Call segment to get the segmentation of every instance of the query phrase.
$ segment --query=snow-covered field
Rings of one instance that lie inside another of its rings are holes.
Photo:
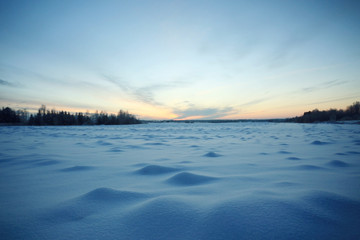
[[[269,123],[193,123],[153,123],[149,124],[126,126],[27,127],[0,127],[0,239],[168,239],[360,239],[360,125]]]

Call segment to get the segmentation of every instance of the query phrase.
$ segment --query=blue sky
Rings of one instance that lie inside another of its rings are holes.
[[[358,1],[160,1],[8,1],[0,0],[0,105],[35,110],[43,103],[49,108],[72,111],[101,110],[114,113],[120,109],[127,110],[143,119],[265,118],[295,116],[312,109],[344,108],[360,98],[360,18]]]

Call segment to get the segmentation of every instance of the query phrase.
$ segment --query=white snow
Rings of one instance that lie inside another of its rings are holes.
[[[360,125],[347,124],[238,123],[157,123],[140,125],[120,126],[34,127],[21,126],[0,128],[0,239],[8,239],[205,239],[360,239]]]

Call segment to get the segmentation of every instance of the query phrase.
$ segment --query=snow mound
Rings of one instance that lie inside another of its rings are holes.
[[[208,211],[203,224],[207,229],[198,239],[301,239],[356,239],[357,234],[351,231],[343,233],[339,233],[339,227],[349,228],[356,226],[359,221],[356,216],[359,212],[359,205],[345,201],[335,202],[332,197],[328,198],[320,195],[313,200],[325,203],[324,210],[328,210],[337,209],[337,216],[330,216],[319,210],[316,202],[307,201],[307,207],[303,202],[267,197],[262,198],[256,197],[252,197],[238,198],[220,203]],[[340,213],[343,207],[347,208],[352,207],[356,208],[352,215],[348,212]],[[340,220],[344,217],[347,217],[349,221],[354,221],[350,226]],[[333,217],[340,219],[339,222],[334,221]]]
[[[181,170],[177,168],[168,167],[157,165],[148,165],[136,171],[136,173],[143,175],[157,175],[169,173],[179,171]]]
[[[107,151],[110,152],[117,153],[124,152],[123,150],[118,147],[113,147]]]
[[[190,203],[185,199],[173,197],[165,196],[152,199],[140,205],[131,211],[120,220],[126,227],[122,230],[122,234],[124,234],[132,239],[146,239],[150,240],[167,239],[193,239],[193,237],[197,235],[199,230],[197,229],[198,223],[201,220],[198,208]],[[140,223],[147,223],[145,224],[138,224]]]
[[[40,161],[36,163],[34,163],[34,166],[49,166],[57,164],[61,163],[60,162],[56,160],[47,160],[43,161]]]
[[[315,145],[324,145],[331,144],[329,142],[325,142],[317,140],[315,141],[314,141],[310,144]]]
[[[142,193],[126,191],[120,191],[109,188],[98,188],[77,198],[71,199],[56,206],[46,212],[41,218],[51,223],[56,224],[67,222],[79,221],[83,219],[92,215],[101,215],[109,210],[120,207],[127,206],[130,204],[133,204],[141,200],[148,198],[148,195]]]
[[[161,142],[153,142],[151,143],[146,143],[143,145],[157,146],[164,146],[168,145]]]
[[[205,154],[202,156],[207,157],[213,157],[211,158],[215,157],[219,157],[223,156],[214,152],[209,152]]]
[[[345,153],[338,152],[340,153],[335,153],[335,155],[344,156],[348,155]]]
[[[66,168],[60,170],[60,171],[65,172],[70,172],[85,171],[94,169],[94,167],[88,166],[76,166],[72,167]]]
[[[86,201],[92,201],[111,202],[115,202],[130,201],[147,197],[147,195],[142,193],[127,191],[122,191],[116,190],[109,188],[98,188],[94,190],[81,196],[80,199]]]
[[[353,155],[359,155],[360,153],[360,152],[356,151],[349,151],[346,153]]]
[[[291,152],[286,151],[282,150],[277,152],[280,154],[291,154]]]
[[[106,141],[100,140],[96,142],[98,145],[105,146],[109,146],[113,144],[111,143]]]
[[[187,172],[181,172],[183,173],[179,173],[172,177],[167,180],[168,183],[175,185],[190,186],[204,184],[217,180],[218,180],[218,178],[201,175],[199,175]]]
[[[324,168],[318,166],[312,165],[300,165],[293,168],[296,168],[294,169],[301,170],[307,170],[305,171],[311,170],[309,171],[316,170],[324,170]]]
[[[345,162],[338,160],[334,160],[329,162],[326,164],[334,167],[349,167],[349,164]]]
[[[360,226],[360,202],[341,195],[328,192],[320,191],[314,191],[303,198],[306,202],[312,205],[318,215],[326,216],[331,222],[336,223],[338,227],[344,230],[348,228],[348,234],[351,236],[343,236],[339,238],[343,239],[355,239],[360,237],[360,233],[357,231],[351,231],[352,228],[356,226]]]

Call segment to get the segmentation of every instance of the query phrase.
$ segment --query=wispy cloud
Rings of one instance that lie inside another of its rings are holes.
[[[128,82],[117,78],[106,75],[103,75],[104,79],[109,82],[115,85],[119,88],[125,93],[129,95],[135,99],[141,102],[153,105],[161,105],[160,103],[155,100],[153,92],[150,87],[136,87],[132,85]]]
[[[0,79],[0,85],[7,86],[14,86],[16,85],[12,83],[4,80],[2,79]]]
[[[261,98],[255,99],[245,103],[238,105],[241,107],[247,107],[255,105],[266,101],[270,99],[271,99],[271,97],[267,97],[265,98]]]
[[[272,52],[264,58],[267,65],[271,68],[278,68],[290,63],[291,60],[295,58],[297,53],[296,50],[312,38],[311,35],[303,35],[299,36],[298,34],[294,34],[289,36],[282,41],[275,45]]]
[[[33,87],[29,85],[29,79],[31,79],[31,81],[36,81],[34,80],[47,84],[55,84],[62,85],[66,86],[75,82],[47,75],[40,72],[24,68],[11,65],[8,65],[0,63],[0,71],[2,71],[10,74],[16,76],[17,80],[16,84],[12,83],[14,87],[15,86],[21,86],[26,88],[30,88]]]
[[[322,90],[334,87],[348,83],[348,81],[340,80],[336,79],[338,80],[333,80],[325,82],[320,83],[309,87],[303,88],[299,91],[301,92],[305,92],[307,93],[316,91],[321,90]]]
[[[338,64],[334,65],[330,65],[322,66],[318,67],[308,68],[299,69],[287,72],[284,72],[280,74],[269,76],[263,79],[264,80],[270,80],[284,78],[290,78],[290,77],[302,74],[310,73],[314,72],[327,70],[332,68],[336,68],[341,66],[344,64]]]
[[[333,103],[340,102],[346,100],[351,100],[351,99],[355,101],[357,99],[359,99],[359,95],[357,94],[355,94],[355,95],[339,97],[337,98],[329,97],[331,98],[323,98],[322,100],[309,102],[310,103],[306,103],[306,105],[317,105],[328,103]],[[303,107],[304,105],[303,101],[302,103],[292,104],[290,104],[282,106],[284,108],[293,108],[295,109],[299,107]],[[316,107],[318,106],[314,106]],[[311,110],[310,108],[309,110]]]
[[[235,110],[233,107],[217,108],[203,108],[192,107],[180,110],[175,110],[174,113],[178,115],[177,119],[188,119],[194,117],[198,119],[215,119],[224,117],[233,114]]]
[[[115,85],[121,89],[124,93],[126,93],[135,99],[141,102],[157,106],[162,106],[166,105],[155,100],[155,92],[161,90],[167,89],[178,88],[183,86],[187,84],[186,83],[181,81],[175,81],[168,83],[155,84],[139,87],[134,86],[130,83],[129,82],[116,77],[111,76],[107,75],[103,75],[103,79]]]
[[[310,103],[310,105],[315,105],[327,103],[337,102],[345,100],[354,99],[358,98],[359,96],[360,95],[356,95],[352,96],[348,96],[339,98],[334,99],[336,98],[334,98],[321,101],[315,102]]]

